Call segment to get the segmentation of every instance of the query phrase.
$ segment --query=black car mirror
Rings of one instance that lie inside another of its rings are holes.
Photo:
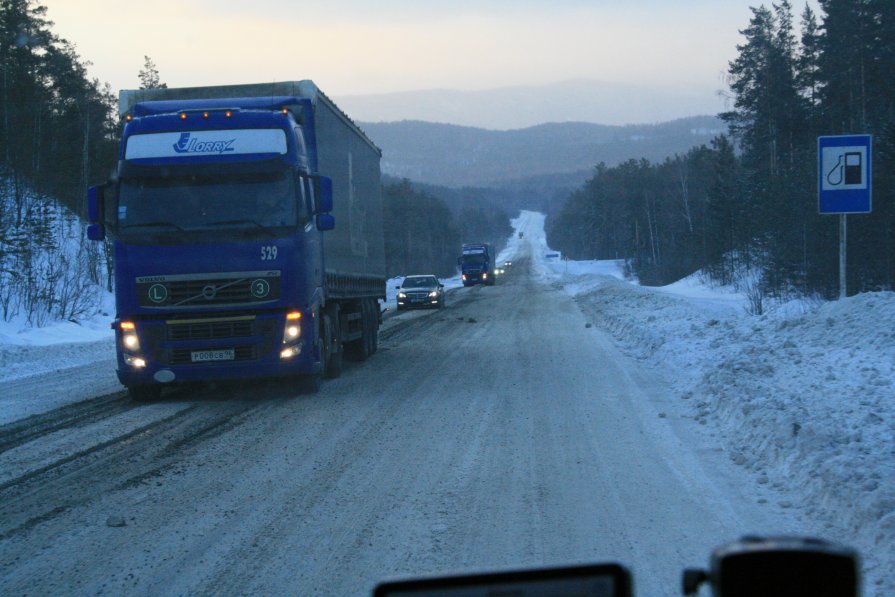
[[[711,584],[713,597],[746,597],[760,595],[766,597],[857,597],[860,593],[859,572],[859,559],[855,550],[818,539],[791,537],[746,537],[740,541],[716,549],[712,554],[709,572],[698,570],[685,570],[683,580],[684,595],[696,595],[700,584],[707,581]]]
[[[437,594],[441,597],[485,597],[495,595],[539,596],[546,595],[574,595],[584,597],[631,597],[631,577],[627,569],[616,563],[546,569],[513,571],[457,576],[402,580],[382,583],[375,588],[373,597],[407,597]]]

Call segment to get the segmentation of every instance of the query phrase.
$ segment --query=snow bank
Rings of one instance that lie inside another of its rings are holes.
[[[778,489],[784,494],[801,496],[799,503],[781,503],[825,525],[828,537],[857,547],[865,559],[865,590],[867,594],[895,594],[895,466],[895,292],[867,293],[836,302],[795,301],[759,317],[746,314],[746,298],[730,289],[709,288],[696,275],[664,288],[648,288],[622,281],[618,262],[575,263],[555,262],[542,258],[549,251],[541,233],[526,229],[536,261],[534,268],[543,280],[571,292],[594,324],[610,332],[625,352],[661,367],[679,395],[682,415],[690,416],[725,439],[730,460],[752,472],[756,483]],[[524,213],[516,222],[521,226],[543,226],[538,214]]]

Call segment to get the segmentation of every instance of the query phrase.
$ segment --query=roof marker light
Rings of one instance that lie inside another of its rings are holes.
[[[132,114],[128,113],[125,116],[125,120],[128,122],[132,121],[133,117]]]
[[[232,112],[228,110],[228,111],[225,112],[225,116],[226,118],[230,118],[232,116]]]
[[[207,119],[208,117],[209,119],[209,113],[207,112],[203,112],[203,117]]]
[[[185,120],[187,117],[186,113],[185,112],[181,112],[180,117],[181,120]]]

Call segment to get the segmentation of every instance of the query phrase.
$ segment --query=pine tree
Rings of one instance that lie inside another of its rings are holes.
[[[140,82],[140,89],[146,89],[167,88],[167,84],[160,81],[160,77],[158,69],[152,59],[148,56],[144,56],[144,67],[139,71],[138,75]]]

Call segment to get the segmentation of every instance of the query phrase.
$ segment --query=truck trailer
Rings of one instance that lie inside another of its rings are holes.
[[[486,243],[464,243],[461,249],[461,254],[458,259],[458,265],[461,271],[461,278],[464,286],[470,286],[478,284],[493,285],[496,280],[496,255],[493,245]]]
[[[136,400],[156,399],[166,383],[295,376],[316,391],[320,378],[339,376],[344,353],[363,361],[377,350],[381,314],[378,299],[385,299],[385,270],[379,148],[310,80],[260,84],[120,91],[120,111],[124,125],[115,174],[108,183],[88,190],[89,239],[112,239],[115,276],[117,375]]]

